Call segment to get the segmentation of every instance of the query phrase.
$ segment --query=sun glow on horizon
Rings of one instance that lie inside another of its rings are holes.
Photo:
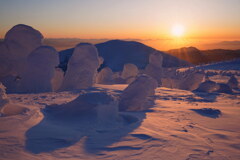
[[[184,35],[185,31],[185,30],[184,26],[180,24],[177,24],[173,26],[171,30],[172,35],[175,37],[182,37]]]

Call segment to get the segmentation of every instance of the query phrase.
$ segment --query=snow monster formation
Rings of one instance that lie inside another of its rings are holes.
[[[152,53],[149,57],[149,63],[146,67],[144,73],[152,77],[157,80],[159,86],[163,83],[161,82],[162,74],[162,66],[163,58],[161,54],[162,53],[156,52]]]
[[[178,73],[175,69],[171,70],[168,70],[164,71],[164,78],[162,78],[162,86],[164,87],[171,88],[175,88],[179,89],[192,91],[198,88],[200,83],[203,81],[205,75],[203,71],[195,70],[190,70],[182,73]]]
[[[97,75],[96,80],[97,85],[98,84],[113,84],[113,74],[112,70],[108,67],[103,68]]]
[[[157,81],[153,78],[147,75],[143,75],[145,74],[138,76],[135,81],[132,82],[123,92],[120,99],[119,104],[119,111],[138,111],[147,110],[149,107],[150,109],[149,102],[149,97],[154,95],[155,93],[155,89],[156,89],[158,85]]]
[[[53,48],[49,46],[41,46],[33,51],[28,57],[25,71],[22,75],[19,91],[17,92],[29,93],[33,93],[50,92],[54,89],[52,89],[52,84],[51,82],[54,76],[55,68],[58,65],[59,61],[57,51]]]
[[[205,75],[203,72],[196,70],[192,71],[190,71],[181,76],[180,81],[178,88],[180,89],[192,91],[198,88],[200,84],[203,80]]]
[[[129,64],[125,64],[123,70],[121,74],[121,78],[128,84],[134,81],[136,76],[137,76],[139,72],[137,66],[133,64],[127,63]]]
[[[23,24],[19,24],[10,29],[6,34],[4,40],[0,45],[0,79],[5,76],[12,75],[16,76],[24,70],[26,61],[28,56],[33,50],[42,45],[42,41],[43,37],[41,33],[33,28],[29,26]]]
[[[87,43],[79,43],[75,48],[73,54],[68,63],[66,74],[64,78],[62,86],[60,90],[84,89],[90,87],[94,84],[97,72],[97,68],[99,67],[99,63],[98,52],[95,46],[91,44]]]
[[[62,69],[60,68],[55,68],[54,75],[52,79],[51,78],[52,90],[53,91],[55,92],[59,90],[62,84],[64,76],[64,73]]]

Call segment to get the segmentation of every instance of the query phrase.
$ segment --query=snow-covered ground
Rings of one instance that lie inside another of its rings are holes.
[[[234,59],[236,60],[232,60],[221,62],[216,62],[218,63],[209,64],[196,67],[200,69],[211,70],[240,70],[240,59]]]
[[[203,93],[193,92],[175,89],[161,88],[156,88],[155,103],[150,110],[138,112],[119,112],[118,122],[98,121],[93,121],[91,116],[82,116],[85,118],[70,117],[68,121],[61,120],[61,118],[52,116],[43,109],[47,106],[45,105],[62,104],[72,101],[80,95],[89,92],[106,92],[114,97],[118,99],[126,85],[97,85],[89,90],[79,90],[54,93],[28,94],[8,94],[12,103],[23,105],[29,109],[27,112],[19,115],[0,117],[0,160],[53,160],[58,159],[71,160],[88,159],[93,160],[97,159],[132,160],[197,160],[235,160],[240,159],[240,95],[238,90],[231,94]],[[213,79],[219,80],[218,76]]]

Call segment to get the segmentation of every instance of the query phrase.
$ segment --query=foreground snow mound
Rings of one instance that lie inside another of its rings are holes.
[[[25,71],[22,76],[19,92],[29,93],[33,93],[48,92],[52,91],[52,86],[51,81],[54,75],[55,69],[55,68],[58,64],[58,58],[57,51],[53,48],[49,46],[41,46],[32,52],[28,57],[27,63],[27,67]]]
[[[40,46],[41,46],[43,37],[41,33],[33,28],[29,26],[21,24],[19,24],[10,29],[6,34],[4,41],[0,45],[0,78],[3,77],[10,75],[18,75],[24,69],[27,57],[33,50]]]
[[[115,100],[113,96],[104,92],[89,92],[81,95],[72,101],[68,103],[60,105],[54,105],[48,106],[46,107],[46,111],[50,111],[50,110],[54,111],[54,114],[63,117],[61,118],[68,117],[77,117],[87,112],[92,112],[93,110],[93,113],[97,114],[96,106],[97,107],[99,107],[101,105],[108,105],[114,102]]]
[[[112,70],[108,67],[103,68],[97,75],[96,80],[97,85],[98,84],[112,84],[113,82],[113,74]]]
[[[92,86],[94,83],[96,77],[97,71],[98,66],[99,68],[99,63],[98,52],[95,46],[91,44],[85,43],[79,43],[75,48],[73,54],[68,63],[66,74],[63,81],[63,86],[62,84],[61,90],[84,89],[85,89]]]
[[[99,118],[98,120],[100,121],[109,118],[112,120],[116,120],[117,116],[117,110],[118,112],[117,106],[115,100],[113,96],[104,92],[89,92],[79,96],[74,100],[68,103],[60,105],[55,105],[47,106],[44,112],[49,113],[56,118],[64,119],[68,119],[89,118],[93,120],[94,119]]]
[[[94,155],[120,140],[135,129],[141,124],[141,120],[145,117],[145,113],[136,114],[132,113],[119,113],[117,102],[115,99],[116,95],[110,92],[96,91],[86,91],[86,93],[82,93],[75,99],[67,103],[59,105],[60,104],[47,105],[45,109],[42,110],[43,115],[41,114],[43,119],[40,119],[39,123],[25,131],[25,149],[33,153],[38,154],[45,152],[48,154],[52,152],[56,152],[60,149],[67,149],[81,143],[82,147],[78,147],[77,152],[84,151],[85,154],[92,153]],[[70,94],[68,92],[56,93],[61,95],[64,93]],[[82,159],[88,159],[87,157]]]
[[[141,75],[137,77],[136,80],[131,83],[123,92],[120,99],[119,106],[119,110],[122,111],[141,111],[150,108],[148,101],[149,96],[153,96],[155,93],[155,89],[156,89],[158,85],[156,80],[151,77],[147,75]]]
[[[6,93],[6,89],[4,85],[3,86],[1,82],[0,84],[0,116],[7,116],[16,115],[26,112],[28,109],[25,107],[21,105],[13,104],[12,104],[8,98]]]
[[[238,81],[234,75],[232,75],[227,83],[232,89],[238,89],[239,82]]]
[[[201,92],[205,92],[210,93],[218,91],[220,87],[219,86],[216,82],[208,80],[209,81],[206,81],[200,84],[198,88],[197,87],[196,91]]]

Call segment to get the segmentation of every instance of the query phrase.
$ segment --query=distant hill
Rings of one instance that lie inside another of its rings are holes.
[[[169,50],[169,51],[166,52],[181,59],[189,62],[196,65],[201,64],[205,64],[210,63],[223,61],[237,59],[235,58],[240,58],[240,50],[226,50],[222,49],[206,50],[198,50],[197,48],[193,47],[184,47],[182,48]]]
[[[206,58],[207,60],[206,64],[207,63],[218,62],[222,61],[231,60],[238,58],[240,58],[240,49],[236,50],[229,50],[219,49],[216,49],[212,50],[203,50],[201,51]]]
[[[168,54],[157,50],[148,46],[145,45],[139,42],[131,41],[116,40],[112,40],[106,42],[97,44],[95,45],[98,50],[100,56],[104,58],[104,64],[101,66],[103,67],[107,66],[111,68],[114,72],[119,71],[123,69],[124,64],[129,63],[135,64],[139,69],[144,69],[145,67],[148,63],[149,55],[154,52],[158,52],[162,54],[163,58],[163,67],[173,67],[188,66],[191,64],[187,62],[179,59],[174,56]],[[73,48],[65,50],[59,52],[60,60],[61,64],[60,65],[61,69],[62,67],[65,71],[68,60],[71,56],[73,52]]]
[[[179,58],[183,60],[185,60],[194,64],[201,64],[205,62],[206,60],[206,59],[202,52],[196,48],[194,47],[182,47],[184,48],[174,49],[167,51],[167,53],[168,53]]]
[[[87,39],[71,38],[47,38],[43,40],[43,44],[46,45],[52,46],[57,50],[59,51],[71,48],[71,47],[75,46],[80,43],[85,42],[83,43],[89,42],[87,43],[95,44],[107,41],[107,39]]]

